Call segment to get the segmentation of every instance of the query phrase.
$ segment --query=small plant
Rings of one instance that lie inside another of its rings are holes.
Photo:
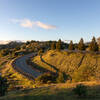
[[[80,96],[78,97],[85,96],[87,95],[87,87],[85,85],[79,84],[76,86],[77,87],[73,89],[74,94]]]

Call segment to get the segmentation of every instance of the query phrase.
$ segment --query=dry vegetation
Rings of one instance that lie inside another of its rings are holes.
[[[33,81],[29,80],[25,77],[14,70],[11,65],[11,59],[8,57],[7,57],[0,59],[2,61],[1,65],[3,65],[1,68],[0,72],[1,72],[3,76],[7,77],[8,81],[10,82],[10,86],[9,89],[15,88],[14,86],[22,87],[25,89],[23,90],[18,90],[20,91],[14,90],[16,91],[8,92],[5,97],[0,97],[0,100],[29,100],[27,99],[32,100],[67,100],[65,99],[72,100],[100,100],[100,91],[99,93],[100,87],[100,83],[98,80],[100,79],[100,75],[99,71],[100,67],[100,54],[86,53],[85,53],[77,52],[79,53],[60,51],[62,52],[53,51],[55,50],[51,50],[43,54],[42,59],[39,55],[35,57],[31,60],[39,66],[37,67],[42,67],[45,69],[55,72],[58,70],[59,71],[64,72],[72,77],[72,82],[68,81],[65,82],[67,83],[59,84],[42,84],[42,86],[35,87],[36,85]],[[80,98],[75,95],[72,90],[78,84],[82,84],[86,85],[88,90],[88,94],[86,97]],[[33,89],[29,89],[30,88],[35,88]],[[81,82],[76,82],[79,81]],[[27,87],[28,89],[26,89]]]
[[[77,97],[77,95],[75,95],[72,91],[73,88],[78,84],[80,84],[80,83],[69,83],[59,84],[49,86],[45,87],[38,88],[32,89],[23,90],[10,92],[5,96],[0,98],[0,100],[15,100],[13,99],[18,100],[66,100],[66,97],[69,100],[85,100],[83,99],[88,100],[100,100],[100,83],[94,82],[83,82],[83,83],[81,82],[81,85],[82,84],[86,85],[88,88],[87,87],[88,91],[88,95],[85,97],[79,98],[81,97]]]
[[[46,69],[48,69],[52,71],[55,71],[55,69],[53,67],[54,67],[58,69],[59,71],[64,72],[69,75],[71,76],[73,81],[88,81],[99,80],[100,76],[99,70],[100,68],[100,54],[90,53],[86,53],[76,52],[78,53],[71,52],[67,52],[63,51],[59,52],[52,50],[49,51],[44,54],[43,53],[42,59],[41,61],[40,56],[35,56],[37,57],[33,58],[33,62]],[[50,66],[54,66],[52,67]]]
[[[2,64],[0,72],[1,73],[3,77],[7,78],[8,82],[10,83],[9,90],[13,90],[23,88],[34,88],[34,82],[33,81],[28,79],[24,76],[20,74],[14,70],[11,64],[13,60],[11,59],[9,58],[11,57],[5,57],[4,61],[2,57],[0,60],[2,61],[1,66]]]

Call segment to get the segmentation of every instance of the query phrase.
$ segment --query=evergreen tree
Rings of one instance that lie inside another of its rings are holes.
[[[56,45],[55,42],[52,42],[51,45],[51,50],[52,50],[56,49]]]
[[[98,45],[96,41],[95,37],[93,37],[91,42],[89,46],[90,51],[98,51]]]
[[[62,48],[62,43],[60,38],[56,44],[56,48],[59,52]]]
[[[71,40],[68,48],[70,50],[74,50],[73,40],[72,42]]]
[[[85,50],[85,46],[83,38],[81,38],[78,45],[78,50]]]

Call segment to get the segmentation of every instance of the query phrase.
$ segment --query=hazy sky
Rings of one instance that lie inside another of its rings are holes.
[[[0,40],[56,40],[60,38],[63,40],[72,40],[77,41],[82,37],[83,37],[85,41],[91,40],[92,36],[99,37],[100,35],[100,0],[0,0]]]

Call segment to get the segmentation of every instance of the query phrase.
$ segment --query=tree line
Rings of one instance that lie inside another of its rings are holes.
[[[78,44],[74,44],[73,41],[70,41],[70,42],[67,48],[69,50],[78,50],[82,51],[86,50],[95,52],[98,51],[99,51],[99,46],[96,41],[96,39],[94,36],[88,46],[85,44],[83,38],[81,38]],[[59,50],[63,49],[63,44],[60,38],[57,43],[56,41],[55,43],[55,41],[51,43],[51,50],[56,50],[61,51]]]

